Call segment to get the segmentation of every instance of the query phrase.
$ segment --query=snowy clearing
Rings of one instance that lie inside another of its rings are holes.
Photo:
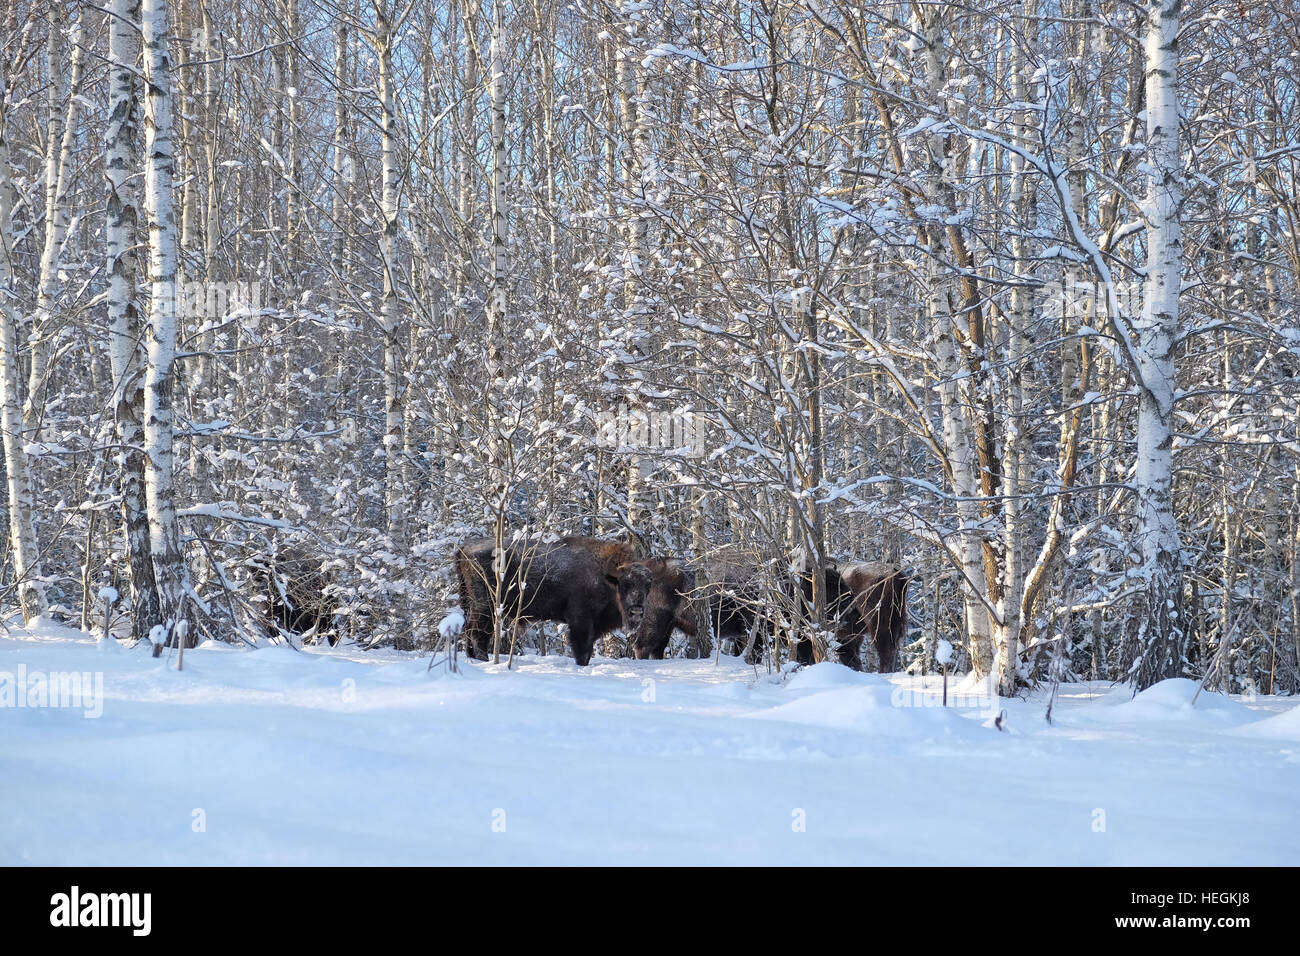
[[[940,709],[940,678],[882,678],[823,663],[778,683],[739,662],[596,660],[584,670],[564,656],[523,658],[516,671],[467,661],[464,675],[428,674],[426,659],[394,652],[245,650],[210,643],[185,654],[184,668],[62,628],[45,625],[0,637],[0,864],[206,864],[1292,864],[1300,863],[1300,710],[1292,700],[1260,697],[1248,702],[1205,693],[1192,709],[1193,681],[1165,681],[1133,700],[1128,689],[1091,684],[1062,687],[1052,726],[1043,721],[1047,694],[1000,702],[1008,732],[994,729],[987,708]],[[102,716],[87,719],[91,707],[17,706],[16,679],[42,679],[56,672],[102,673]]]

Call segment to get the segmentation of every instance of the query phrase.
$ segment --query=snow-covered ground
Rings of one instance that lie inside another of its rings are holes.
[[[587,864],[1300,864],[1300,702],[1266,697],[1245,701],[1204,693],[1192,708],[1193,682],[1168,681],[1139,696],[1101,685],[1062,686],[1051,725],[1044,720],[1046,696],[940,709],[940,678],[881,678],[825,663],[777,681],[738,662],[596,660],[581,670],[566,657],[525,657],[514,670],[469,662],[463,675],[429,674],[425,658],[349,650],[240,649],[210,645],[186,653],[183,667],[54,626],[12,630],[0,646],[0,864]],[[71,707],[19,706],[14,681],[23,674],[30,689],[52,671],[101,674],[103,699]],[[993,712],[1005,711],[1004,732],[991,725]]]

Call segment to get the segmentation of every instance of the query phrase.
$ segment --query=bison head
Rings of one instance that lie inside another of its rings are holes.
[[[634,629],[633,652],[636,659],[662,659],[674,626],[689,634],[695,634],[695,625],[688,609],[687,593],[693,588],[693,578],[679,564],[662,559],[652,559],[645,564],[651,573],[651,583],[645,612],[639,626]]]
[[[641,562],[629,562],[620,565],[606,578],[615,591],[625,627],[628,631],[635,631],[640,627],[644,619],[654,584],[654,577],[649,567]]]

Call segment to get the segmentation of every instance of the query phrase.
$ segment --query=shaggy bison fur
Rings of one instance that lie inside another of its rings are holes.
[[[689,595],[694,588],[694,576],[675,562],[661,558],[650,558],[645,563],[651,572],[652,583],[644,618],[634,634],[632,648],[636,659],[663,659],[673,629],[677,628],[693,638],[697,635],[697,626],[692,611]]]
[[[680,569],[660,558],[640,559],[626,542],[571,536],[554,542],[518,541],[506,546],[501,604],[510,627],[544,620],[566,623],[575,662],[582,667],[588,665],[597,640],[620,626],[635,635],[636,657],[661,656],[674,623],[679,600]],[[485,660],[492,651],[496,576],[493,567],[494,541],[490,537],[465,541],[457,551],[456,563],[467,655]]]
[[[282,631],[309,637],[323,634],[331,645],[337,644],[338,634],[334,626],[334,618],[338,611],[338,601],[331,588],[332,576],[322,569],[321,562],[300,551],[292,550],[283,553],[268,567],[257,567],[252,576],[256,588],[266,596],[268,624]]]
[[[829,562],[824,569],[826,598],[825,619],[835,632],[839,646],[836,659],[854,669],[861,670],[861,644],[869,636],[876,648],[882,671],[898,670],[899,648],[906,633],[906,590],[910,574],[896,566],[877,561],[839,567]],[[761,660],[763,647],[770,644],[774,625],[769,594],[765,594],[750,555],[725,549],[710,560],[705,590],[712,627],[719,640],[731,640],[738,651],[748,648],[746,658],[751,664]],[[796,583],[792,576],[783,582],[783,601],[792,607],[795,594],[801,592],[804,602],[812,603],[812,578],[803,574]],[[804,640],[795,645],[796,660],[803,665],[813,663],[812,641]]]
[[[847,566],[841,570],[841,576],[853,594],[853,605],[860,619],[863,635],[870,634],[876,648],[881,672],[894,672],[900,668],[900,648],[906,638],[908,618],[906,599],[906,592],[912,577],[912,571],[884,562],[869,562]]]
[[[761,662],[764,646],[770,646],[775,621],[769,603],[756,575],[729,573],[719,580],[715,579],[706,589],[710,620],[718,640],[731,640],[737,653],[745,652],[747,663]],[[851,613],[851,596],[834,567],[827,567],[825,571],[827,618],[834,621],[844,613]],[[811,577],[803,576],[796,585],[793,575],[782,581],[781,602],[793,610],[795,603],[795,594],[801,591],[803,601],[811,604],[813,598]],[[798,649],[802,663],[804,644],[811,661],[811,642],[801,642]],[[846,649],[840,654],[842,662],[851,665]]]
[[[864,639],[870,637],[876,650],[880,673],[896,672],[900,667],[899,651],[907,630],[906,590],[910,581],[910,572],[887,562],[863,562],[838,569],[836,591],[828,585],[828,603],[837,622],[836,633],[840,645],[838,655],[839,661],[855,669],[861,670],[861,646]],[[812,642],[802,641],[797,648],[797,659],[802,663],[812,663]]]

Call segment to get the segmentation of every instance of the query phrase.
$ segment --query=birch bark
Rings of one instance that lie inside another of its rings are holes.
[[[952,314],[953,280],[942,260],[943,226],[932,222],[926,230],[929,246],[927,284],[927,308],[938,373],[942,432],[959,523],[954,553],[965,580],[964,594],[970,655],[976,678],[990,678],[994,667],[994,624],[985,601],[989,588],[982,521],[980,475],[988,472],[977,467],[977,451],[973,436],[975,429],[966,411],[975,402],[963,400],[961,382],[968,378],[968,368],[959,354],[957,317]],[[925,93],[937,106],[945,89],[941,11],[935,9],[924,16],[916,14],[921,38]],[[941,134],[926,135],[928,190],[935,197],[949,190],[954,174],[947,138]]]
[[[384,339],[385,424],[384,445],[386,482],[385,499],[388,537],[395,542],[400,541],[404,533],[406,503],[402,461],[404,420],[402,408],[404,393],[401,364],[400,314],[397,287],[396,242],[399,216],[396,94],[393,61],[394,26],[390,11],[381,4],[375,3],[376,23],[375,40],[378,63],[378,94],[382,113],[381,140],[381,213],[383,226],[380,238],[380,251],[383,269],[382,323]]]
[[[56,305],[62,284],[61,274],[62,258],[70,224],[69,193],[72,177],[72,162],[78,132],[84,57],[81,15],[73,21],[68,41],[71,48],[66,104],[62,102],[56,77],[63,72],[61,52],[62,12],[59,3],[51,5],[52,15],[47,68],[50,75],[48,139],[45,163],[46,189],[46,212],[45,233],[39,269],[36,306],[32,321],[30,366],[23,421],[29,443],[38,439],[42,420],[46,383],[58,328],[55,321]]]
[[[140,160],[137,138],[139,130],[139,93],[136,69],[140,54],[140,0],[110,0],[108,52],[110,75],[110,114],[106,132],[105,175],[108,190],[105,228],[109,354],[112,375],[116,438],[121,458],[121,503],[130,576],[133,637],[146,640],[150,626],[160,618],[152,555],[145,487],[146,461],[142,445],[143,433],[144,392],[140,356],[143,332],[137,297],[137,256],[138,188],[135,179]]]
[[[153,563],[158,593],[158,618],[147,624],[152,628],[160,626],[169,638],[178,621],[183,620],[189,582],[180,545],[175,504],[174,467],[177,243],[173,191],[173,124],[172,83],[167,0],[142,0],[142,33],[144,46],[145,112],[145,200],[149,235],[150,297],[144,398],[145,486]],[[163,646],[155,632],[155,657]],[[197,628],[190,627],[190,640],[197,636]]]
[[[30,623],[43,613],[47,606],[38,552],[30,472],[25,446],[22,406],[22,376],[18,340],[18,319],[14,305],[14,276],[12,271],[13,229],[12,217],[13,197],[6,123],[8,108],[8,88],[7,63],[0,59],[0,428],[3,432],[8,494],[8,524],[15,582],[25,623]]]
[[[1179,133],[1178,76],[1180,0],[1151,0],[1145,41],[1147,153],[1148,181],[1145,208],[1148,254],[1141,313],[1134,321],[1138,381],[1137,456],[1135,471],[1141,575],[1145,580],[1145,602],[1135,623],[1139,655],[1133,674],[1138,690],[1178,673],[1181,661],[1182,564],[1178,528],[1173,508],[1173,413],[1175,380],[1174,347],[1178,327],[1181,278],[1181,214],[1183,195]]]

